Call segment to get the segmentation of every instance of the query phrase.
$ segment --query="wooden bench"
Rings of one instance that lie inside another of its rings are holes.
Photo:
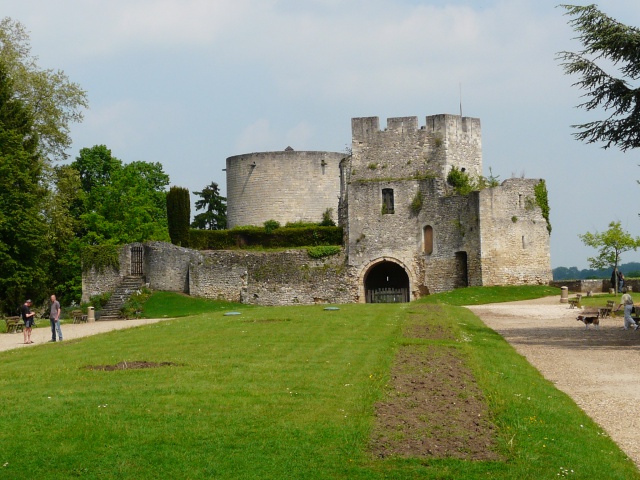
[[[15,333],[23,331],[24,325],[22,321],[21,317],[6,317],[5,320],[7,333]]]
[[[599,317],[602,318],[606,318],[610,317],[614,307],[614,301],[607,301],[607,306],[603,307],[599,307]]]
[[[71,314],[73,319],[73,323],[76,324],[82,323],[86,323],[87,321],[88,316],[87,315],[82,313],[82,311],[78,310],[74,311],[72,311]]]
[[[582,294],[577,294],[575,298],[568,299],[569,307],[572,308],[580,307],[581,302]]]

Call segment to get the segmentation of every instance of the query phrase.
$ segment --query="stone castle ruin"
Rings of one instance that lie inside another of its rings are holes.
[[[353,118],[351,155],[334,152],[282,151],[231,156],[226,161],[228,226],[261,225],[269,219],[281,222],[318,222],[328,210],[344,231],[343,253],[323,259],[311,259],[303,249],[274,253],[243,251],[197,251],[159,242],[123,247],[119,270],[105,275],[89,272],[83,276],[83,298],[114,289],[130,272],[131,248],[142,250],[142,272],[150,288],[183,292],[192,295],[265,305],[292,304],[410,301],[428,294],[469,286],[529,284],[547,284],[551,280],[549,224],[543,215],[538,194],[542,180],[511,178],[496,186],[458,196],[446,180],[453,167],[474,177],[482,175],[482,152],[480,119],[443,114],[426,117],[425,126],[419,126],[417,117],[388,118],[386,128],[381,130],[378,117]]]

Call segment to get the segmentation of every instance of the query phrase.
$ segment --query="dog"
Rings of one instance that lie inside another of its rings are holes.
[[[599,318],[596,314],[595,316],[589,315],[580,315],[577,317],[577,321],[582,321],[585,325],[585,329],[588,329],[590,324],[593,324],[595,327],[595,329],[599,329]]]

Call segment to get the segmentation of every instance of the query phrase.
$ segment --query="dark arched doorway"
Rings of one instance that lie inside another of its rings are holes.
[[[404,268],[393,262],[385,261],[376,264],[369,269],[364,278],[365,296],[367,303],[397,303],[409,301],[409,278]]]

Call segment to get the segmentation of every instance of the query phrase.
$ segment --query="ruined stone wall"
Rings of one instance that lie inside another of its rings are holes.
[[[279,305],[333,303],[350,303],[354,301],[354,290],[351,286],[348,277],[343,254],[333,256],[318,260],[310,258],[305,250],[289,250],[291,251],[269,253],[259,252],[219,251],[204,252],[198,262],[191,265],[190,278],[191,295],[203,297],[225,299],[249,304],[264,305]]]
[[[84,303],[89,302],[91,297],[114,291],[116,287],[122,280],[126,276],[130,274],[131,270],[131,246],[141,244],[134,244],[121,247],[119,254],[119,270],[112,267],[106,267],[99,271],[93,267],[87,271],[82,271],[82,292],[81,301]]]
[[[340,189],[340,172],[339,163],[345,157],[344,153],[332,152],[292,151],[253,153],[229,157],[226,161],[227,195],[227,217],[228,227],[252,225],[261,226],[268,220],[277,220],[282,226],[289,222],[320,222],[326,209],[333,209],[333,219],[337,224]]]
[[[197,251],[164,242],[149,242],[144,245],[144,273],[150,288],[154,290],[170,291],[184,293],[190,293],[189,280],[189,264],[196,260],[202,255]]]
[[[534,186],[541,180],[533,179],[512,179],[504,181],[499,187],[485,189],[480,192],[480,219],[482,254],[482,285],[547,284],[552,280],[550,258],[550,244],[546,221],[543,217],[540,208],[535,202]]]
[[[350,303],[354,301],[356,289],[345,264],[344,253],[320,259],[312,259],[305,249],[279,252],[215,251],[200,252],[162,242],[144,243],[144,276],[151,289],[187,293],[193,296],[227,300],[259,305],[281,305],[327,303]],[[83,301],[88,301],[90,296],[113,291],[122,278],[128,274],[127,267],[131,249],[129,244],[122,248],[120,271],[108,269],[101,273],[93,270],[83,275]]]

